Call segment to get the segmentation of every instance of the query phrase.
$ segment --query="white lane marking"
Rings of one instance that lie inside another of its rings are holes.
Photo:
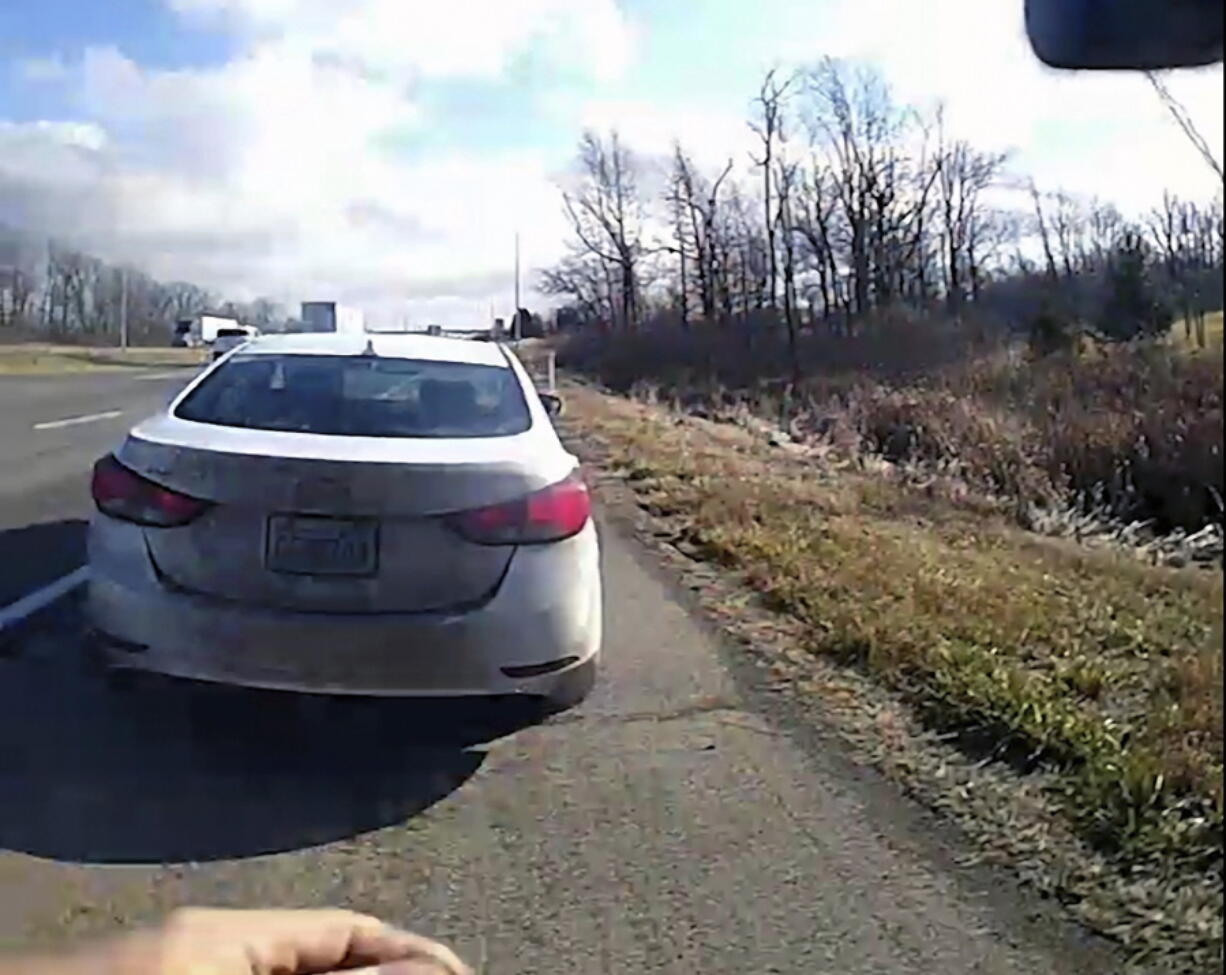
[[[123,411],[119,410],[109,411],[75,417],[52,421],[47,421],[34,424],[33,430],[49,430],[115,418],[123,415]]]
[[[12,626],[67,595],[87,581],[89,573],[88,567],[82,566],[71,573],[0,610],[0,631]]]
[[[134,377],[136,379],[140,381],[155,381],[179,378],[186,378],[192,370],[185,366],[184,368],[174,372],[163,372],[152,374],[140,374]]]

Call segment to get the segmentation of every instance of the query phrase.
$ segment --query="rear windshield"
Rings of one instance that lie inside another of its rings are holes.
[[[175,410],[176,417],[197,422],[252,429],[346,436],[424,438],[455,438],[505,436],[525,432],[532,422],[518,379],[509,367],[409,359],[342,356],[242,354],[230,359],[202,381]]]

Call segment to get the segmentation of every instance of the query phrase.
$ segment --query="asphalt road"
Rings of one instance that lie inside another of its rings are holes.
[[[603,681],[582,709],[477,747],[451,713],[400,703],[307,706],[288,697],[169,686],[115,694],[82,662],[78,601],[69,596],[0,644],[0,946],[50,945],[160,915],[182,903],[277,906],[345,905],[445,938],[486,973],[1080,973],[1117,970],[1108,958],[992,873],[957,866],[959,841],[873,774],[854,768],[832,743],[781,723],[708,630],[692,617],[638,545],[604,523],[607,629]],[[81,565],[88,467],[142,413],[155,409],[179,381],[134,374],[0,381],[0,607]],[[122,416],[48,429],[39,424],[114,411]],[[463,721],[515,721],[515,715],[480,713]]]
[[[192,373],[136,369],[119,373],[91,373],[48,377],[0,376],[0,608],[19,596],[63,575],[83,562],[83,520],[89,515],[88,472],[94,460],[117,445],[133,421],[156,410]]]

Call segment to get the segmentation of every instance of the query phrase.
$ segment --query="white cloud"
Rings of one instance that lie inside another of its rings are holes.
[[[631,51],[630,27],[614,0],[497,0],[450,0],[446,4],[427,0],[364,0],[344,4],[331,0],[167,0],[173,9],[206,22],[218,20],[254,37],[275,38],[396,78],[499,77],[514,58],[534,44],[546,45],[554,61],[589,72],[600,81],[618,76],[628,63]]]
[[[238,56],[220,67],[179,70],[145,69],[114,48],[89,49],[55,78],[69,89],[86,124],[71,126],[0,126],[0,217],[73,239],[107,256],[137,262],[159,275],[192,279],[232,295],[266,293],[291,303],[305,298],[334,297],[363,304],[375,321],[399,321],[405,312],[449,316],[443,324],[482,323],[493,300],[504,314],[510,302],[513,234],[521,229],[526,266],[554,260],[564,235],[549,159],[530,151],[451,152],[409,158],[388,148],[391,135],[402,140],[430,124],[464,125],[464,119],[424,120],[414,85],[457,76],[492,84],[519,57],[541,59],[550,71],[583,71],[597,80],[624,69],[629,39],[612,0],[578,6],[559,0],[519,0],[497,5],[461,0],[446,5],[367,0],[343,5],[309,0],[173,0],[184,16],[221,19],[240,39]]]
[[[47,233],[61,230],[79,220],[82,209],[99,209],[95,188],[105,171],[106,134],[101,128],[88,124],[43,122],[15,123],[0,120],[0,222]]]
[[[1215,189],[1214,175],[1169,117],[1142,75],[1129,72],[1057,72],[1041,66],[1025,39],[1021,2],[1005,4],[980,0],[935,0],[929,3],[900,3],[895,0],[861,0],[841,5],[812,52],[870,60],[881,66],[898,93],[908,100],[930,103],[943,98],[952,129],[984,147],[1017,148],[1016,165],[1046,185],[1109,197],[1130,211],[1145,208],[1170,187],[1189,195],[1211,195]],[[1168,81],[1221,159],[1223,71],[1220,67],[1174,74]]]
[[[728,106],[726,110],[688,103],[659,104],[635,99],[614,99],[594,98],[582,105],[579,118],[583,127],[603,134],[615,129],[635,151],[648,156],[671,156],[676,141],[705,167],[720,166],[730,157],[741,166],[753,147],[755,138],[747,123],[747,114],[739,111],[737,105]]]

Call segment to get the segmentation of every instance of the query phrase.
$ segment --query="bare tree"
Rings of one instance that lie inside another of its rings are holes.
[[[1220,228],[1220,200],[1211,208],[1199,207],[1168,192],[1164,194],[1161,205],[1152,210],[1146,222],[1147,235],[1157,255],[1169,293],[1184,321],[1185,336],[1200,348],[1207,347],[1206,316],[1211,306],[1221,304],[1221,289],[1211,287],[1221,282],[1222,262],[1220,247],[1220,229],[1215,233],[1215,223]]]
[[[689,315],[687,271],[687,260],[688,246],[687,225],[690,219],[693,192],[688,163],[679,144],[674,146],[674,166],[670,188],[667,198],[671,211],[671,221],[674,243],[664,248],[677,257],[679,282],[677,290],[679,319],[683,329],[689,329]]]
[[[1081,200],[1064,191],[1058,191],[1049,195],[1050,223],[1060,262],[1066,281],[1071,281],[1080,270],[1079,263],[1085,251],[1085,239],[1088,228],[1088,216],[1085,206]]]
[[[767,281],[766,304],[773,312],[777,310],[778,288],[778,256],[777,252],[778,212],[773,202],[773,181],[776,177],[775,164],[780,144],[785,137],[785,117],[787,96],[796,76],[781,80],[777,77],[778,69],[772,69],[765,75],[754,104],[759,117],[748,123],[763,145],[761,157],[750,157],[762,171],[763,215],[767,248]]]
[[[167,312],[176,319],[186,318],[203,313],[218,303],[216,299],[205,290],[191,283],[185,282],[173,282],[165,286],[165,301]]]
[[[968,227],[966,250],[971,302],[978,303],[981,299],[985,283],[994,272],[999,272],[1002,265],[1002,253],[1006,245],[1015,243],[1021,236],[1020,222],[1016,213],[996,208],[982,208],[973,215]]]
[[[541,271],[540,287],[544,293],[566,297],[577,306],[583,319],[597,324],[609,321],[612,317],[613,311],[609,303],[603,266],[597,257],[588,253],[576,253],[564,259],[558,266]]]
[[[1095,199],[1090,205],[1086,226],[1086,249],[1082,259],[1083,268],[1096,272],[1104,271],[1125,226],[1123,217],[1117,208],[1112,204]]]
[[[48,296],[45,305],[45,320],[51,330],[63,336],[91,333],[97,330],[98,321],[94,316],[94,288],[99,272],[98,262],[86,254],[60,245],[52,244],[48,249],[48,264],[47,268]]]
[[[787,333],[789,359],[793,384],[799,384],[801,376],[797,336],[795,275],[796,267],[796,230],[792,215],[792,202],[793,190],[797,177],[797,165],[780,158],[777,164],[778,168],[776,180],[778,201],[776,222],[779,229],[783,262],[783,285],[784,317]]]
[[[967,298],[968,287],[972,296],[977,296],[979,287],[980,261],[979,249],[984,240],[984,216],[982,206],[982,194],[998,177],[1007,157],[1004,153],[990,153],[977,150],[964,140],[945,142],[943,112],[937,116],[940,139],[936,168],[945,258],[945,278],[947,307],[951,314],[957,314]]]
[[[642,240],[644,207],[637,185],[637,164],[631,153],[623,146],[617,133],[612,131],[606,142],[590,130],[581,137],[579,157],[579,182],[574,191],[564,193],[564,204],[576,237],[583,248],[603,262],[612,285],[614,275],[616,279],[615,315],[625,329],[633,329],[637,323],[639,298],[638,266],[644,251]]]
[[[15,263],[7,268],[0,268],[0,327],[22,327],[28,325],[34,309],[37,292],[37,282],[32,273]]]
[[[263,331],[274,328],[285,317],[284,312],[274,301],[264,297],[259,297],[251,302],[247,314],[247,321]]]
[[[824,157],[835,178],[832,182],[838,201],[846,264],[851,281],[850,315],[862,316],[874,306],[874,296],[885,302],[893,292],[889,264],[896,262],[902,252],[898,237],[907,220],[898,208],[907,206],[900,184],[908,168],[897,144],[908,117],[895,106],[888,86],[878,72],[867,68],[853,71],[840,62],[828,58],[806,74],[811,144],[816,154]]]
[[[935,289],[935,274],[933,270],[933,246],[930,237],[934,224],[932,199],[941,171],[941,147],[930,157],[929,148],[932,126],[915,112],[914,117],[920,133],[918,158],[911,161],[907,175],[910,183],[905,195],[909,201],[898,231],[903,245],[896,263],[896,273],[899,280],[898,294],[908,298],[921,308],[926,307]],[[968,244],[974,233],[972,228],[968,233]]]
[[[680,145],[674,147],[664,190],[649,202],[639,194],[633,157],[614,135],[602,140],[588,133],[580,146],[577,184],[563,197],[576,235],[573,254],[542,278],[543,287],[570,300],[569,321],[606,321],[625,328],[656,311],[662,321],[736,323],[751,349],[758,335],[786,339],[793,381],[801,375],[803,329],[822,322],[832,334],[852,335],[876,310],[899,305],[929,313],[941,302],[948,312],[977,327],[997,316],[1016,325],[1030,325],[1048,301],[1065,316],[1088,320],[1099,313],[1105,281],[1126,235],[1136,231],[1111,204],[1062,192],[1041,192],[1032,180],[1006,179],[1007,156],[946,135],[941,112],[922,112],[896,101],[879,71],[828,59],[784,79],[778,70],[768,72],[754,96],[752,169],[739,181],[732,162],[705,172]],[[1167,297],[1177,294],[1195,333],[1200,310],[1221,304],[1222,215],[1220,202],[1212,207],[1180,205],[1151,218],[1150,270],[1163,269]],[[993,206],[993,187],[1010,185],[1030,192],[1029,212]],[[809,134],[807,152],[795,153],[788,137],[794,125]],[[903,328],[910,316],[890,316],[880,323]],[[1038,243],[1039,261],[1027,251],[1030,241]]]
[[[1047,274],[1051,281],[1055,282],[1059,276],[1047,223],[1043,209],[1041,195],[1033,179],[1028,182],[1033,205],[1036,224],[1043,250]]]
[[[821,300],[822,319],[829,322],[836,309],[847,313],[847,298],[840,277],[834,227],[836,199],[835,176],[829,168],[815,159],[810,165],[806,180],[802,172],[794,214],[794,226],[807,245],[810,262],[817,279],[817,293]]]
[[[29,239],[20,232],[0,225],[0,328],[27,327],[34,308],[38,286]]]
[[[675,148],[672,184],[667,199],[674,211],[677,247],[683,253],[690,253],[696,274],[702,315],[708,321],[716,319],[721,296],[727,291],[725,259],[726,247],[719,238],[726,225],[720,214],[720,191],[732,170],[732,159],[728,161],[713,182],[705,179],[678,144]],[[684,260],[680,266],[684,272]]]
[[[740,301],[740,319],[748,341],[752,341],[752,330],[748,328],[752,308],[759,306],[766,284],[768,273],[764,256],[766,248],[764,238],[751,213],[749,201],[739,188],[734,188],[730,200],[730,215],[729,220],[730,260],[735,266],[735,292]]]

